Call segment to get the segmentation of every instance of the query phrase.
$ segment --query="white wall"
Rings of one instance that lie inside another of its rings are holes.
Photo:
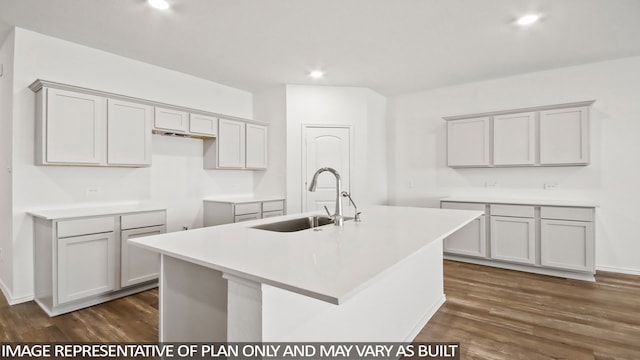
[[[168,231],[180,230],[182,226],[197,227],[202,225],[202,199],[207,196],[251,193],[253,189],[253,173],[246,171],[206,171],[202,169],[202,140],[153,136],[152,166],[146,169],[39,166],[34,166],[34,93],[26,87],[38,78],[235,116],[252,118],[252,95],[246,92],[180,73],[18,28],[16,34],[14,83],[13,152],[13,263],[13,294],[15,301],[32,297],[32,248],[33,238],[32,219],[24,213],[29,210],[121,202],[153,201],[164,204],[168,210]],[[86,187],[98,187],[101,193],[93,196],[86,196]]]
[[[11,176],[12,138],[13,84],[14,33],[12,31],[3,42],[0,48],[0,63],[2,67],[2,74],[0,78],[0,128],[4,130],[0,132],[0,229],[2,229],[0,233],[0,288],[5,294],[10,299],[13,286],[12,267],[12,253],[13,249],[12,242],[12,180]]]
[[[386,98],[368,89],[363,88],[318,86],[286,85],[287,138],[287,204],[289,213],[301,212],[302,206],[302,124],[352,125],[353,129],[354,147],[351,176],[351,192],[354,200],[359,206],[386,203],[387,194],[385,154],[386,148],[385,120],[386,112]]]
[[[254,171],[254,191],[256,195],[269,196],[275,195],[280,196],[284,196],[286,192],[286,119],[286,86],[277,87],[260,91],[253,94],[254,119],[267,122],[269,123],[268,132],[268,169],[264,171]]]
[[[438,198],[454,195],[496,195],[530,197],[588,199],[600,204],[596,214],[596,264],[599,269],[640,274],[640,234],[636,226],[640,215],[640,187],[640,100],[640,57],[634,57],[462,85],[400,96],[391,100],[389,126],[390,133],[389,180],[391,201],[396,204],[438,207]],[[446,167],[446,134],[444,116],[572,102],[596,99],[591,112],[591,165],[583,167],[511,168],[483,169],[454,169]],[[543,190],[544,183],[558,183],[559,189]],[[497,188],[484,188],[485,181],[498,183]]]

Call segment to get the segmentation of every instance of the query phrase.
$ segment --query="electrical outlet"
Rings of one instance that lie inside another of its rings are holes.
[[[101,188],[93,186],[91,186],[86,188],[85,193],[86,197],[91,198],[96,198],[100,196],[101,194]]]
[[[559,185],[557,184],[559,183],[545,183],[544,185],[544,189],[546,190],[557,189]]]

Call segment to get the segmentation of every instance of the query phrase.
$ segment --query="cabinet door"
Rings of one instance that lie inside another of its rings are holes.
[[[218,129],[218,167],[223,168],[245,168],[245,123],[238,121],[224,119],[220,119]]]
[[[485,216],[481,216],[444,239],[444,251],[447,253],[456,254],[479,257],[487,257],[486,246],[486,220]]]
[[[108,99],[108,113],[107,122],[108,126],[107,149],[108,154],[107,159],[107,163],[115,165],[134,165],[147,166],[151,164],[151,141],[153,108],[151,106],[118,100]]]
[[[594,246],[593,223],[589,222],[558,220],[541,219],[541,265],[546,266],[570,270],[585,271],[594,272]]]
[[[160,258],[158,253],[147,250],[130,244],[127,240],[148,236],[161,234],[166,232],[166,226],[155,226],[142,228],[121,231],[121,286],[125,287],[156,279],[158,278],[160,265],[159,264]]]
[[[204,115],[196,114],[190,114],[189,129],[190,133],[205,135],[213,137],[217,134],[218,119],[214,117]]]
[[[47,89],[45,134],[46,163],[73,164],[104,164],[106,157],[106,98],[57,89]]]
[[[188,132],[189,128],[189,114],[185,112],[176,110],[156,107],[155,110],[155,128],[162,130],[172,131],[184,133]]]
[[[267,146],[268,134],[266,126],[251,124],[246,124],[246,168],[255,169],[267,169]]]
[[[459,166],[470,166],[483,167],[490,166],[490,117],[482,117],[478,118],[447,121],[447,156],[448,166],[454,167]]]
[[[571,164],[589,164],[589,107],[579,107],[542,111],[540,113],[540,165]]]
[[[57,298],[59,304],[91,296],[109,292],[115,289],[115,264],[116,260],[115,237],[113,232],[58,239],[57,244]]]
[[[536,144],[535,121],[536,112],[523,113],[495,116],[493,120],[493,161],[494,165],[534,165],[536,160],[535,156]]]
[[[504,217],[500,216],[491,216],[490,241],[491,239],[491,258],[498,260],[529,264],[535,264],[536,260],[535,252],[536,250],[535,227],[535,222],[533,218]]]

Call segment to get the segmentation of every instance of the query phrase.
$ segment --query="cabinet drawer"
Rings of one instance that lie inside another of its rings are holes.
[[[261,211],[261,203],[245,203],[241,204],[236,204],[235,207],[235,214],[233,215],[240,215],[249,214],[260,213]]]
[[[73,236],[94,234],[114,231],[114,217],[97,217],[99,218],[94,218],[62,221],[58,222],[57,226],[58,238],[70,237]]]
[[[473,210],[485,212],[485,204],[479,203],[469,203],[449,202],[441,202],[441,208],[446,209],[452,209],[469,210]]]
[[[283,210],[284,208],[284,202],[282,201],[266,201],[268,202],[263,202],[262,211],[265,212],[270,211]]]
[[[548,219],[570,220],[579,221],[594,221],[594,212],[593,208],[585,208],[563,207],[541,207],[541,218]]]
[[[513,205],[492,204],[490,207],[490,214],[498,216],[519,217],[534,217],[534,206],[520,205]]]
[[[274,211],[263,212],[262,214],[262,218],[267,218],[280,216],[284,215],[284,214],[283,210],[276,210]]]
[[[165,225],[166,221],[165,211],[154,211],[156,212],[151,212],[135,214],[121,216],[121,230],[139,228],[160,225]]]
[[[246,214],[244,215],[236,215],[234,218],[234,222],[240,222],[247,221],[256,220],[260,219],[260,214]]]

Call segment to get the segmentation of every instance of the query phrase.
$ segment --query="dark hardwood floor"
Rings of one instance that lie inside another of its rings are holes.
[[[640,277],[620,274],[599,272],[594,283],[498,269],[476,265],[445,261],[445,290],[447,301],[416,338],[418,342],[441,341],[460,342],[462,359],[640,359]]]
[[[640,359],[640,277],[598,272],[596,283],[577,281],[486,267],[476,265],[445,261],[445,290],[448,300],[416,338],[417,342],[460,342],[462,359]],[[158,302],[157,289],[142,293],[53,318],[49,318],[34,302],[8,306],[4,298],[0,299],[0,342],[156,342],[158,334]]]
[[[33,301],[25,303],[9,306],[4,297],[0,295],[0,342],[158,342],[158,293],[157,288],[137,294],[80,310],[51,318]]]

